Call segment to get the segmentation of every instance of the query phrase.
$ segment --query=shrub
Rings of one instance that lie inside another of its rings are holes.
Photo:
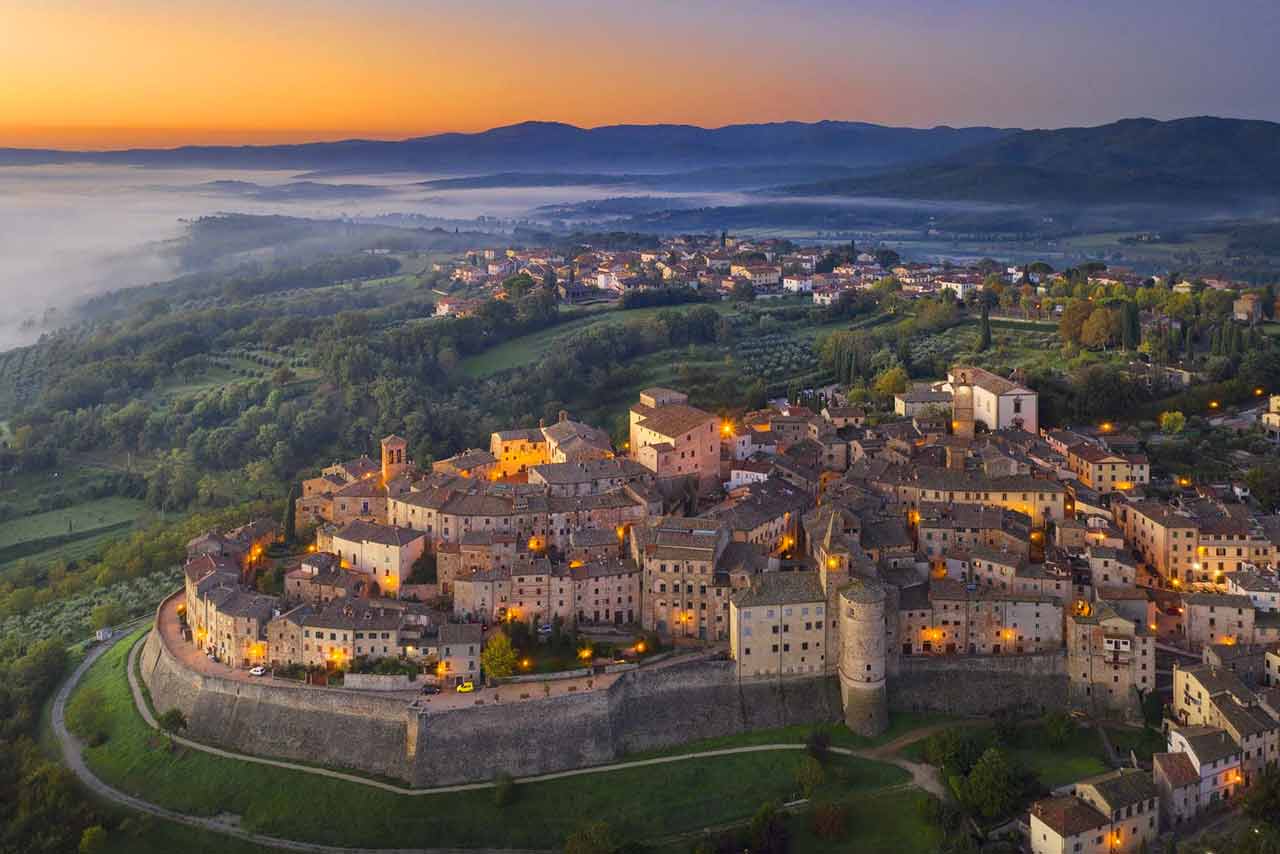
[[[565,843],[564,850],[565,854],[612,854],[618,847],[612,829],[606,821],[597,821],[583,825],[569,835]]]
[[[514,781],[510,774],[504,772],[500,772],[495,776],[494,785],[494,800],[495,806],[502,808],[508,806],[514,801],[516,793]]]
[[[187,728],[187,722],[185,716],[182,711],[176,708],[171,708],[166,711],[158,718],[157,722],[164,731],[170,733],[174,733],[182,731]]]
[[[761,806],[751,820],[749,827],[751,851],[755,854],[785,854],[788,846],[788,837],[785,814],[775,802],[767,802]]]
[[[1074,724],[1071,718],[1064,710],[1054,710],[1045,715],[1043,722],[1045,733],[1049,744],[1054,747],[1061,747],[1068,741],[1074,729]]]
[[[807,756],[795,771],[795,779],[805,798],[811,798],[816,790],[825,782],[825,773],[821,762],[812,756]]]
[[[78,848],[80,854],[96,854],[105,850],[107,839],[107,831],[99,824],[85,828],[81,836]]]
[[[817,804],[812,813],[812,828],[815,835],[822,839],[829,840],[841,840],[846,836],[848,823],[848,808],[842,804],[828,803]]]
[[[831,739],[829,734],[825,729],[816,728],[809,733],[806,742],[806,749],[811,757],[821,762],[825,762],[828,758]]]
[[[108,738],[108,720],[105,704],[105,697],[99,688],[89,687],[77,692],[68,706],[66,712],[66,722],[70,730],[92,746],[102,745]]]

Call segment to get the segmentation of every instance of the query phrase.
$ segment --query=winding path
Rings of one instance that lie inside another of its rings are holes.
[[[126,636],[122,635],[92,650],[61,686],[52,705],[52,725],[66,765],[97,796],[134,810],[272,848],[327,854],[485,854],[485,849],[468,848],[390,849],[349,848],[296,841],[251,832],[217,818],[180,813],[123,792],[105,783],[90,770],[82,756],[83,745],[65,726],[65,708],[69,696],[85,672],[107,651]],[[173,740],[183,746],[217,756],[327,777],[413,797],[491,788],[494,783],[486,782],[427,788],[409,788],[348,773],[233,752],[174,735]],[[941,724],[918,729],[877,747],[857,750],[839,747],[828,748],[833,754],[890,763],[908,772],[914,785],[944,799],[950,796],[935,767],[896,756],[896,752],[946,726]],[[707,758],[779,750],[804,751],[806,745],[778,743],[735,747],[643,759],[520,778],[517,783],[530,783]],[[128,657],[126,672],[135,707],[150,728],[160,729],[141,691],[135,665],[143,643],[135,640]],[[488,849],[506,854],[523,854],[515,849]]]

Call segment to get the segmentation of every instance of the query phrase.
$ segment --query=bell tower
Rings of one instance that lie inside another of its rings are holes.
[[[971,440],[975,434],[974,396],[972,382],[967,370],[959,369],[953,375],[951,380],[952,390],[952,435]]]
[[[407,441],[401,437],[393,434],[381,439],[381,470],[384,483],[388,483],[408,468],[409,464],[406,459]]]

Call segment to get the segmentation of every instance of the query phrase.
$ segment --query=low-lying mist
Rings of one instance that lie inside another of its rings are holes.
[[[166,280],[184,272],[171,243],[183,235],[186,220],[219,213],[276,214],[310,218],[371,217],[386,214],[413,214],[473,224],[477,217],[519,218],[546,204],[572,204],[617,194],[605,187],[499,188],[444,191],[423,187],[419,183],[438,176],[420,174],[350,175],[320,181],[283,171],[165,169],[91,165],[0,167],[0,351],[25,344],[68,321],[77,302],[101,292]],[[725,203],[725,194],[700,194],[702,204]]]

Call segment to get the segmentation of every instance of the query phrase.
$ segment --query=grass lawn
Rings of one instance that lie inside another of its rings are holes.
[[[0,548],[31,540],[82,533],[128,521],[133,521],[146,504],[140,500],[116,496],[93,500],[62,509],[19,518],[0,525]]]
[[[1042,728],[1037,725],[1018,729],[1017,745],[1009,752],[1033,772],[1044,786],[1051,789],[1090,776],[1106,772],[1109,768],[1105,761],[1098,733],[1091,728],[1077,727],[1062,748],[1050,746]]]
[[[803,751],[750,754],[691,761],[518,786],[515,802],[499,811],[490,790],[410,797],[292,771],[256,765],[185,749],[168,750],[134,710],[124,671],[129,642],[120,643],[93,666],[82,684],[102,690],[110,723],[108,742],[84,753],[95,773],[119,788],[171,808],[203,815],[227,813],[240,816],[243,827],[282,837],[347,846],[391,847],[423,845],[423,839],[440,846],[555,847],[587,816],[607,816],[622,837],[655,838],[748,818],[765,800],[789,800],[796,795],[795,770],[805,757]],[[833,758],[822,797],[842,797],[903,782],[906,775],[897,768],[870,761]]]
[[[104,824],[108,832],[103,854],[172,854],[177,851],[186,854],[278,854],[280,849],[256,845],[225,835],[150,816],[114,810],[104,805],[102,811],[111,815],[111,824]]]
[[[844,839],[833,841],[821,839],[812,833],[809,812],[797,815],[791,819],[791,850],[808,854],[823,854],[827,852],[856,852],[866,854],[924,854],[937,851],[942,841],[940,828],[925,821],[921,814],[922,804],[930,796],[916,789],[902,789],[841,799],[849,811],[848,834]]]
[[[1107,734],[1114,748],[1121,758],[1127,760],[1130,752],[1134,751],[1140,760],[1149,761],[1153,753],[1164,752],[1167,748],[1165,740],[1158,731],[1145,728],[1121,727],[1107,727]]]
[[[1091,728],[1077,727],[1063,746],[1055,747],[1050,745],[1042,726],[1034,724],[1019,728],[1015,743],[1007,748],[1008,754],[1035,774],[1042,785],[1051,789],[1090,776],[1109,771],[1097,732]],[[910,745],[901,752],[904,757],[923,762],[927,761],[924,742],[920,741]]]
[[[761,744],[804,743],[815,727],[795,725],[786,727],[767,729],[706,739],[677,746],[629,755],[627,759],[634,759]],[[915,730],[938,723],[957,720],[948,716],[926,713],[893,713],[888,730],[880,736],[869,738],[854,733],[841,724],[833,724],[822,727],[829,734],[831,746],[857,750],[878,747]]]

